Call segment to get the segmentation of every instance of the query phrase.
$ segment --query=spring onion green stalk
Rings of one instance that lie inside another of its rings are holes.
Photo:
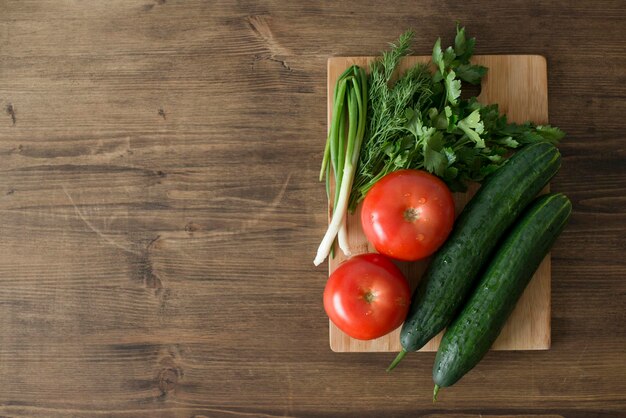
[[[332,167],[335,184],[335,193],[333,197],[333,212],[328,229],[319,247],[314,262],[315,266],[321,264],[330,253],[336,237],[342,250],[349,257],[350,251],[347,236],[346,213],[362,142],[365,132],[365,126],[367,114],[367,77],[365,71],[354,64],[346,70],[338,79],[335,89],[333,107],[333,113],[320,174],[320,181],[326,174],[326,183],[327,193],[330,201],[330,168]]]

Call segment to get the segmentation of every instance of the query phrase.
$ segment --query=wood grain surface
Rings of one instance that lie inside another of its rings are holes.
[[[547,66],[545,58],[538,55],[478,55],[473,58],[473,63],[488,67],[489,71],[482,82],[478,99],[483,103],[497,103],[502,111],[506,113],[510,121],[522,123],[530,120],[538,124],[548,124]],[[551,281],[549,253],[538,268],[492,348],[496,350],[527,350],[548,349],[550,345],[550,289]],[[338,352],[397,352],[402,349],[399,338],[400,328],[375,340],[364,341],[351,338],[329,321],[329,339],[331,350]],[[330,126],[332,110],[332,98],[337,79],[351,64],[368,68],[374,57],[333,57],[328,60],[327,95],[328,122]],[[348,240],[353,254],[376,252],[362,231],[360,217],[359,206],[353,214],[348,214],[347,222]],[[428,259],[419,262],[398,264],[414,290],[417,285],[428,263]],[[413,56],[402,59],[397,72],[402,72],[419,62],[430,62],[430,56]],[[467,193],[454,193],[457,216],[477,189],[473,186]],[[337,246],[336,256],[328,261],[331,274],[346,258]],[[442,332],[424,346],[420,351],[437,351]]]
[[[0,417],[477,417],[481,416],[622,417],[626,409],[626,280],[626,155],[624,137],[626,106],[626,12],[623,1],[445,1],[399,2],[135,0],[0,0],[0,393]],[[457,19],[478,39],[476,54],[538,54],[547,57],[550,121],[569,133],[562,145],[563,167],[550,186],[573,199],[574,217],[552,251],[552,347],[548,351],[492,352],[458,384],[441,392],[438,404],[431,403],[433,352],[410,355],[391,375],[384,371],[393,353],[333,353],[328,346],[328,327],[321,300],[327,269],[313,267],[312,259],[326,226],[326,195],[317,177],[326,129],[326,64],[328,57],[376,55],[408,27],[416,29],[415,55],[428,55],[437,36],[450,43]]]

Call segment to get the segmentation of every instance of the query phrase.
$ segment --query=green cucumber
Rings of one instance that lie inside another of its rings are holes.
[[[460,313],[448,328],[442,340],[437,353],[433,369],[433,378],[435,385],[434,398],[439,388],[453,385],[482,359],[498,336],[534,273],[563,229],[571,214],[571,203],[567,197],[562,194],[548,194],[538,198],[516,223],[501,244],[493,259],[482,276],[477,287]]]
[[[403,349],[387,370],[393,369],[409,351],[416,351],[422,347],[450,323],[470,292],[480,269],[484,266],[500,238],[513,223],[525,207],[533,200],[560,168],[560,154],[556,147],[547,143],[535,143],[518,150],[504,165],[488,177],[460,215],[448,240],[433,257],[412,298],[411,307],[401,331],[400,338]]]

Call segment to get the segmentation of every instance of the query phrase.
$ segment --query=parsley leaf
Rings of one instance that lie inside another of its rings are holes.
[[[487,68],[483,66],[478,65],[460,64],[456,69],[456,75],[462,80],[475,85],[480,83],[482,78],[487,72]]]
[[[540,125],[535,128],[538,135],[539,135],[546,141],[554,144],[561,140],[565,135],[565,133],[557,127],[553,127],[549,125]]]
[[[457,126],[475,143],[476,148],[485,148],[485,143],[484,139],[480,136],[484,131],[484,126],[480,119],[480,113],[478,109],[472,112],[469,116],[459,122]]]
[[[467,63],[473,54],[475,43],[475,38],[466,39],[465,28],[460,28],[457,23],[456,34],[454,44],[455,52],[459,60],[463,63]]]
[[[436,65],[437,65],[439,69],[439,73],[442,74],[444,73],[445,67],[442,49],[441,48],[441,40],[442,39],[438,38],[434,46],[432,56],[432,62]]]
[[[519,146],[519,142],[515,140],[510,136],[504,138],[493,140],[497,143],[505,146],[511,148],[516,148]]]
[[[452,47],[448,47],[445,51],[443,55],[443,56],[444,67],[450,67],[456,57],[456,55],[453,48]]]
[[[451,147],[444,147],[442,151],[447,161],[447,165],[450,166],[456,161],[456,155]]]
[[[428,171],[438,176],[442,177],[447,166],[447,158],[440,151],[443,145],[443,137],[442,133],[434,128],[425,128],[425,137],[423,142],[424,166]]]
[[[457,100],[461,94],[461,81],[454,78],[456,75],[454,71],[450,71],[446,77],[445,82],[447,95],[447,99],[450,104],[455,105],[457,104]]]

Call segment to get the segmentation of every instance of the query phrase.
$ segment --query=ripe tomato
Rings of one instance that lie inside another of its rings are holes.
[[[378,254],[363,254],[351,258],[340,265],[331,275],[326,285],[324,293],[324,307],[328,316],[335,325],[351,337],[363,340],[378,338],[392,331],[402,324],[407,314],[411,295],[408,283],[400,270],[385,256]]]
[[[362,227],[368,240],[372,243],[378,252],[400,260],[412,261],[424,258],[432,254],[445,242],[453,226],[455,215],[454,203],[452,195],[445,183],[437,177],[424,171],[406,169],[393,172],[385,176],[371,188],[364,199],[361,215]]]

